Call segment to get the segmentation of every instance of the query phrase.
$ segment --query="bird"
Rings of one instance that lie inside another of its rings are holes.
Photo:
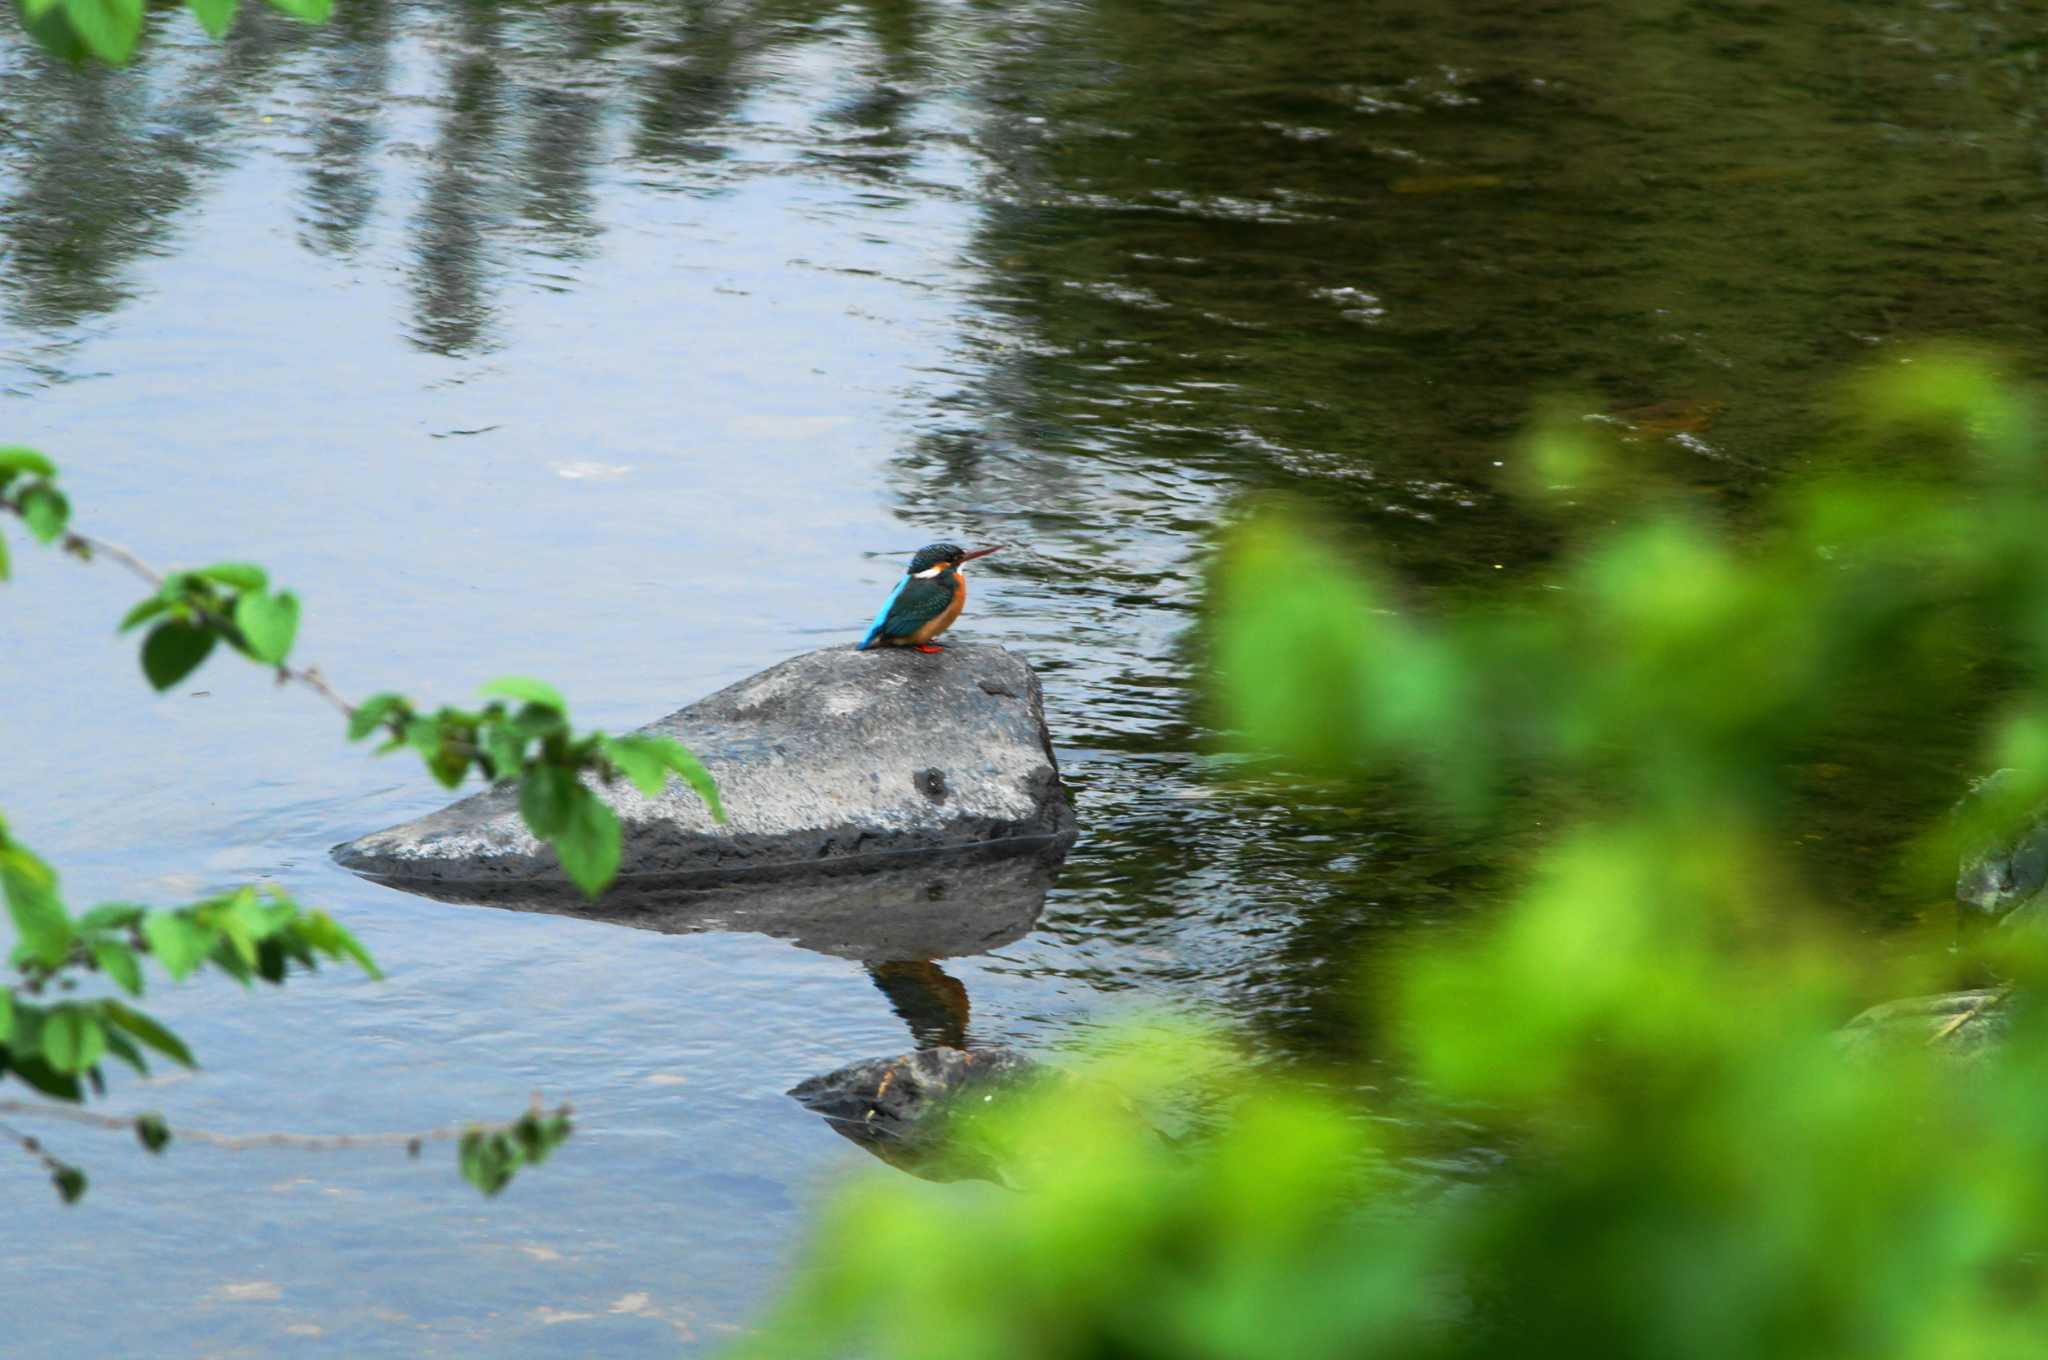
[[[968,552],[956,544],[941,542],[922,547],[913,557],[905,574],[881,607],[856,649],[864,651],[879,646],[910,646],[926,654],[945,650],[931,641],[955,622],[965,603],[967,590],[963,563],[999,550],[1004,544]]]

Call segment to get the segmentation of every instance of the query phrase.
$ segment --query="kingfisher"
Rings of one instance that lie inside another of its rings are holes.
[[[878,646],[911,646],[924,653],[938,653],[944,648],[931,642],[958,618],[968,594],[963,563],[999,550],[1004,544],[969,552],[954,544],[941,542],[924,547],[914,555],[907,570],[879,610],[871,626],[856,649],[865,650]]]

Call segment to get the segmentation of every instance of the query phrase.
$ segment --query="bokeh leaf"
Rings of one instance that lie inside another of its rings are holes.
[[[172,619],[158,624],[145,639],[141,655],[143,670],[151,685],[160,692],[176,684],[192,673],[206,658],[215,644],[216,636],[209,628]]]
[[[247,589],[236,599],[234,619],[252,655],[261,662],[280,665],[289,654],[299,621],[299,603],[291,592],[269,594],[260,589]]]
[[[605,802],[579,783],[569,799],[567,818],[552,840],[562,867],[579,889],[589,898],[598,898],[615,877],[621,858],[622,831],[617,816]]]
[[[238,0],[187,0],[188,6],[209,36],[215,39],[223,38],[231,26],[238,7]]]

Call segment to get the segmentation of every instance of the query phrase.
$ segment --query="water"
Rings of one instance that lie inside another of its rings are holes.
[[[1086,832],[1031,936],[946,969],[972,997],[971,1037],[1048,1051],[1137,1005],[1221,1018],[1275,1062],[1377,1054],[1352,1017],[1379,964],[1463,919],[1542,831],[1535,816],[1507,843],[1445,833],[1381,785],[1302,796],[1228,778],[1194,692],[1203,563],[1215,529],[1253,492],[1305,494],[1432,597],[1482,593],[1544,564],[1558,538],[1499,489],[1519,422],[1546,391],[1643,428],[1642,457],[1732,513],[1809,462],[1832,428],[1827,379],[1919,337],[1967,332],[2042,368],[2044,97],[2035,6],[1424,5],[812,3],[537,5],[350,1],[324,30],[248,15],[225,47],[163,13],[135,71],[67,73],[0,39],[0,435],[59,458],[83,528],[165,562],[258,559],[307,602],[300,649],[343,689],[459,699],[500,672],[550,677],[590,723],[625,728],[865,622],[902,550],[938,537],[1019,545],[984,564],[966,629],[1034,660]],[[4,589],[0,801],[14,831],[62,868],[71,899],[172,901],[247,879],[274,879],[353,925],[392,978],[331,972],[245,997],[212,980],[150,994],[208,1064],[195,1076],[116,1082],[107,1106],[221,1131],[409,1129],[514,1113],[534,1090],[576,1102],[582,1129],[558,1160],[487,1204],[458,1180],[448,1153],[134,1152],[117,1136],[35,1125],[94,1177],[86,1202],[63,1210],[26,1157],[0,1163],[14,1224],[0,1258],[10,1354],[586,1354],[712,1350],[771,1293],[815,1198],[863,1158],[781,1093],[804,1076],[911,1045],[911,1032],[859,966],[754,935],[667,936],[414,899],[340,874],[326,847],[443,801],[416,769],[344,748],[331,712],[223,660],[155,699],[110,624],[141,590],[117,571],[32,552],[9,530],[19,579]],[[1894,918],[1915,908],[1878,865],[1962,773],[1961,700],[1918,732],[1818,752],[1801,826],[1824,873]]]

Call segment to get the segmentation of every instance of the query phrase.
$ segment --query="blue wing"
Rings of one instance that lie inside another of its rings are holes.
[[[897,583],[878,611],[869,630],[857,646],[857,650],[868,650],[882,633],[882,629],[891,609],[911,578],[907,572]]]

